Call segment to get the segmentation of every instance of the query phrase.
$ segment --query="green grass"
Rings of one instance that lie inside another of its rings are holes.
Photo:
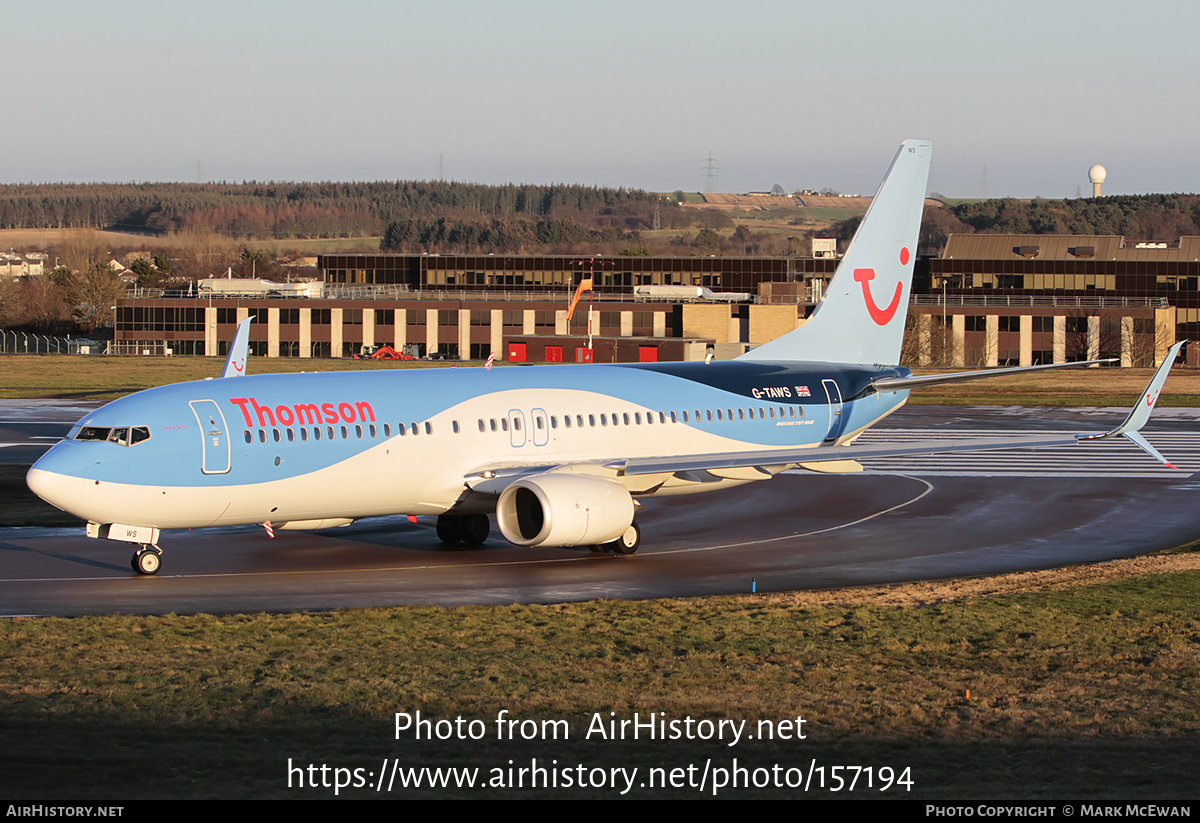
[[[171,383],[201,380],[219,375],[224,358],[196,357],[130,357],[0,354],[0,399],[55,398],[90,400],[110,400],[141,390]],[[475,363],[419,361],[383,361],[342,359],[250,358],[248,370],[251,374],[360,370],[383,370],[480,365]]]
[[[330,797],[332,790],[287,790],[287,760],[376,769],[385,755],[416,765],[527,766],[529,758],[601,766],[675,766],[777,763],[806,769],[809,763],[909,767],[916,787],[886,796],[963,799],[1192,798],[1200,759],[1200,617],[1200,572],[1161,575],[1057,593],[988,598],[924,608],[859,605],[806,609],[784,596],[491,607],[375,609],[287,615],[33,619],[7,621],[0,636],[0,793],[9,798],[260,797]],[[807,740],[737,744],[583,740],[593,712],[622,719],[664,711],[667,718],[806,719]],[[478,718],[488,725],[485,740],[424,743],[394,732],[394,713],[420,711],[426,719]],[[565,719],[571,726],[570,741],[495,741],[494,720],[502,709],[518,720]],[[467,796],[616,796],[610,791],[474,792]],[[725,797],[800,796],[800,791],[730,790]],[[698,791],[683,788],[666,794],[696,798]],[[640,788],[637,797],[663,796]]]

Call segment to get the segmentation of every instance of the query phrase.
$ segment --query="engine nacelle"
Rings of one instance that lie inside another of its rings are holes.
[[[569,546],[599,544],[616,540],[628,529],[634,518],[633,500],[626,488],[618,483],[598,477],[560,473],[548,473],[524,478],[511,484],[501,493],[497,505],[497,520],[505,538],[518,546]]]

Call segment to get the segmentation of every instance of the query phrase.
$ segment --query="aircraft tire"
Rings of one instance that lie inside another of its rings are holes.
[[[471,547],[482,545],[486,540],[490,532],[490,523],[487,515],[483,514],[461,516],[459,532],[460,538],[465,545]]]
[[[640,528],[634,521],[630,525],[626,530],[618,539],[605,545],[605,549],[615,554],[626,555],[634,554],[640,546]]]
[[[157,573],[161,566],[161,555],[155,548],[147,546],[142,546],[133,556],[131,565],[138,574],[145,575],[153,575]]]
[[[438,516],[436,524],[436,533],[439,540],[448,546],[456,546],[462,541],[464,530],[461,516],[444,514]]]

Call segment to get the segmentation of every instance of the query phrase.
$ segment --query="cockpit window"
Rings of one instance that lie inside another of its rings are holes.
[[[135,445],[150,438],[149,428],[145,426],[121,427],[105,427],[83,426],[75,434],[73,439],[80,441],[105,441],[124,446]]]

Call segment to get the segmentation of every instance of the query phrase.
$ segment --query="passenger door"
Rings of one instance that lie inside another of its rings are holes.
[[[202,441],[202,462],[201,469],[204,474],[221,474],[230,472],[230,446],[225,419],[217,403],[211,400],[196,400],[188,402],[199,424]]]

